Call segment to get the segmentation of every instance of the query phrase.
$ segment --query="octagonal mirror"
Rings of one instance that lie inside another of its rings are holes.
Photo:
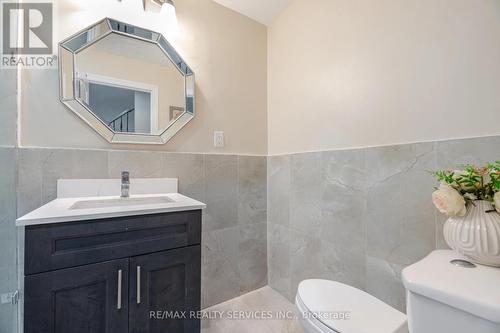
[[[194,74],[184,60],[161,34],[111,19],[107,18],[80,32],[60,43],[59,47],[60,71],[60,98],[62,102],[102,136],[112,143],[163,144],[169,140],[195,116],[195,83]]]

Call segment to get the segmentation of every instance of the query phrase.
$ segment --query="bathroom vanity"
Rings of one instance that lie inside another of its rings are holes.
[[[59,198],[18,220],[17,224],[25,226],[24,329],[24,333],[86,333],[90,332],[131,333],[200,332],[200,321],[191,315],[200,310],[201,262],[201,211],[205,206],[201,203],[176,193],[161,195],[138,195],[124,199],[113,197]]]

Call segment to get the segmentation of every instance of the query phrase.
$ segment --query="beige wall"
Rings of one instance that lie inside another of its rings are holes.
[[[252,154],[267,154],[267,123],[266,110],[267,104],[266,27],[219,5],[210,0],[184,0],[175,2],[180,30],[178,34],[172,33],[161,14],[142,11],[142,1],[91,0],[87,1],[57,0],[57,15],[58,41],[107,16],[133,24],[164,33],[194,71],[197,79],[197,116],[165,146],[142,146],[110,145],[59,102],[57,71],[40,70],[22,71],[21,146],[53,147],[137,149],[156,149],[187,152],[206,152]],[[213,130],[225,131],[226,147],[218,150],[213,147]]]
[[[268,105],[269,153],[273,154],[435,140],[500,134],[500,2],[496,0],[297,0],[270,26],[268,36],[269,100]]]
[[[189,152],[209,152],[251,154],[272,154],[392,144],[500,134],[500,11],[500,3],[496,0],[297,0],[270,26],[266,40],[266,27],[208,0],[184,0],[176,2],[180,34],[171,34],[161,14],[142,12],[141,1],[92,0],[88,1],[58,0],[58,41],[106,16],[162,32],[166,35],[197,74],[197,117],[166,145],[157,147],[110,145],[58,102],[58,72],[41,70],[22,71],[21,145],[48,147],[149,149]],[[223,130],[226,135],[226,147],[221,149],[212,148],[213,130]]]

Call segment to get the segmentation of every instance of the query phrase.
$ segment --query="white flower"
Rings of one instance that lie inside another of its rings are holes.
[[[466,204],[464,199],[460,193],[452,187],[446,184],[441,184],[438,190],[435,191],[432,195],[433,202],[436,207],[440,212],[449,216],[465,216],[466,212]]]
[[[496,210],[500,213],[500,192],[497,192],[494,197],[494,202]]]

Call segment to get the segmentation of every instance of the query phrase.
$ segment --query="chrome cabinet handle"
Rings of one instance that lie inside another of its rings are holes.
[[[120,310],[121,310],[122,306],[122,269],[118,270],[118,288],[117,305],[117,309]]]
[[[140,304],[141,302],[141,266],[137,266],[137,304]]]

